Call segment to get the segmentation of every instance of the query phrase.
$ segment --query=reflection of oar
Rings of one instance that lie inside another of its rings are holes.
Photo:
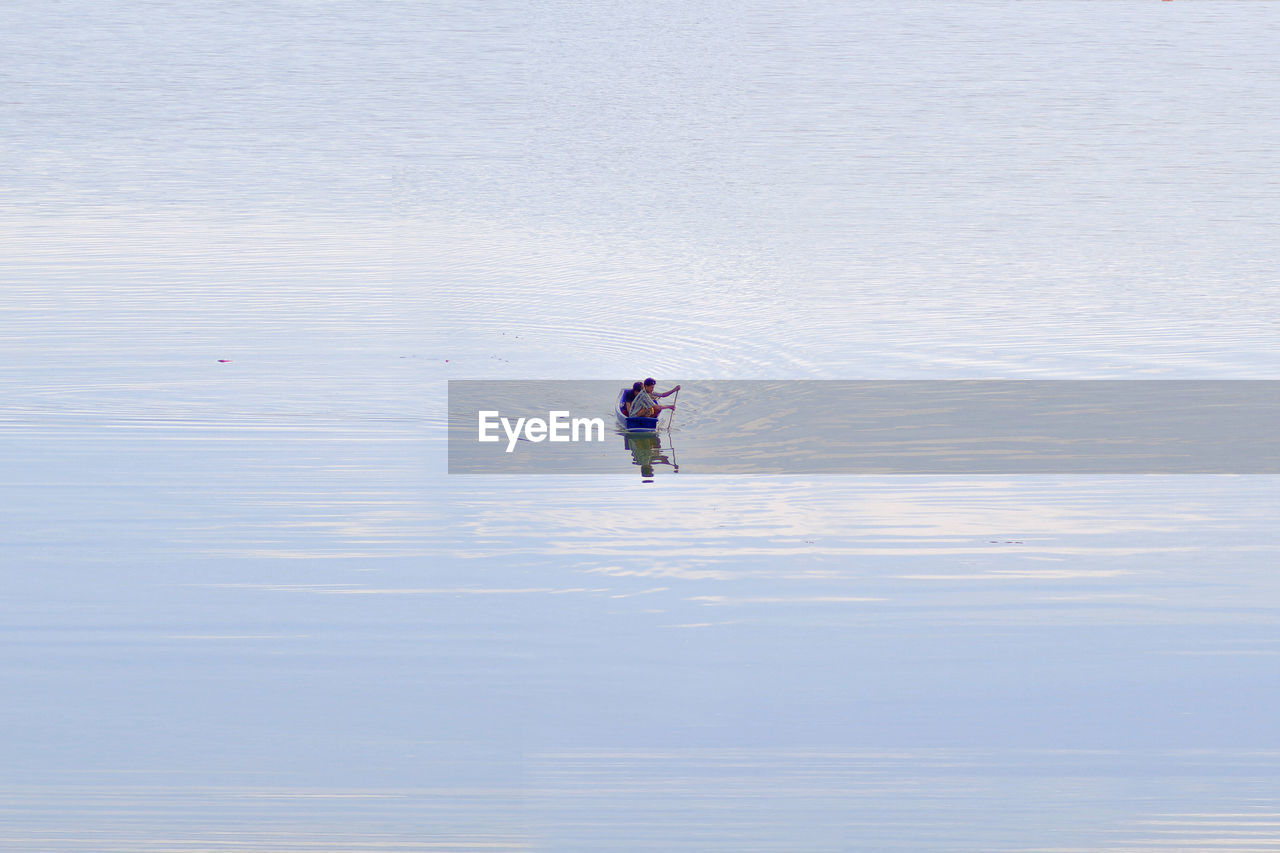
[[[675,405],[678,401],[679,389],[677,389],[674,396],[672,405],[671,414],[669,417],[668,423],[666,428],[669,431],[674,420],[675,410]]]

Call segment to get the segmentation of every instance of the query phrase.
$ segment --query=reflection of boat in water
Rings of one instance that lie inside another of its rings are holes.
[[[660,435],[656,432],[650,433],[630,433],[624,436],[624,446],[631,452],[633,465],[640,466],[642,478],[648,479],[654,477],[654,465],[668,465],[677,473],[680,467],[674,460],[674,447],[668,448],[671,454],[664,453]]]
[[[623,388],[620,392],[615,408],[615,415],[619,428],[629,433],[656,433],[658,426],[658,417],[628,417],[623,412],[623,399],[628,389]]]

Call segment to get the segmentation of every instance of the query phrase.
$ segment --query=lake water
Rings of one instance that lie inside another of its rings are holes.
[[[1280,849],[1279,487],[1274,476],[709,476],[660,464],[646,484],[617,436],[612,469],[582,477],[446,474],[446,381],[464,379],[698,382],[735,379],[1277,379],[1280,96],[1277,5],[1240,0],[729,3],[89,2],[9,3],[0,37],[0,536],[5,560],[0,600],[0,849],[17,851],[698,850],[1178,851]],[[703,448],[714,438],[691,410],[664,440]]]

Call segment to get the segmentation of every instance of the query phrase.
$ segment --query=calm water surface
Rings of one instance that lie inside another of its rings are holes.
[[[1276,378],[1277,62],[1275,5],[1243,2],[669,4],[69,3],[6,5],[0,111],[0,533],[5,555],[0,604],[0,849],[19,851],[830,850],[1280,850],[1277,516],[1280,488],[1271,477],[706,477],[661,466],[647,485],[619,448],[616,471],[586,478],[446,475],[446,379],[633,379]],[[671,433],[705,442],[693,417]]]

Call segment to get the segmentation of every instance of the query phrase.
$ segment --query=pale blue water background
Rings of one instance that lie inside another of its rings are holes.
[[[20,851],[547,850],[1272,850],[1280,848],[1276,487],[1272,478],[704,478],[662,470],[645,486],[620,450],[616,477],[446,477],[443,410],[445,379],[1020,378],[1276,378],[1277,6],[1229,0],[786,4],[5,3],[0,38],[0,455],[4,584],[0,594],[0,849]]]

